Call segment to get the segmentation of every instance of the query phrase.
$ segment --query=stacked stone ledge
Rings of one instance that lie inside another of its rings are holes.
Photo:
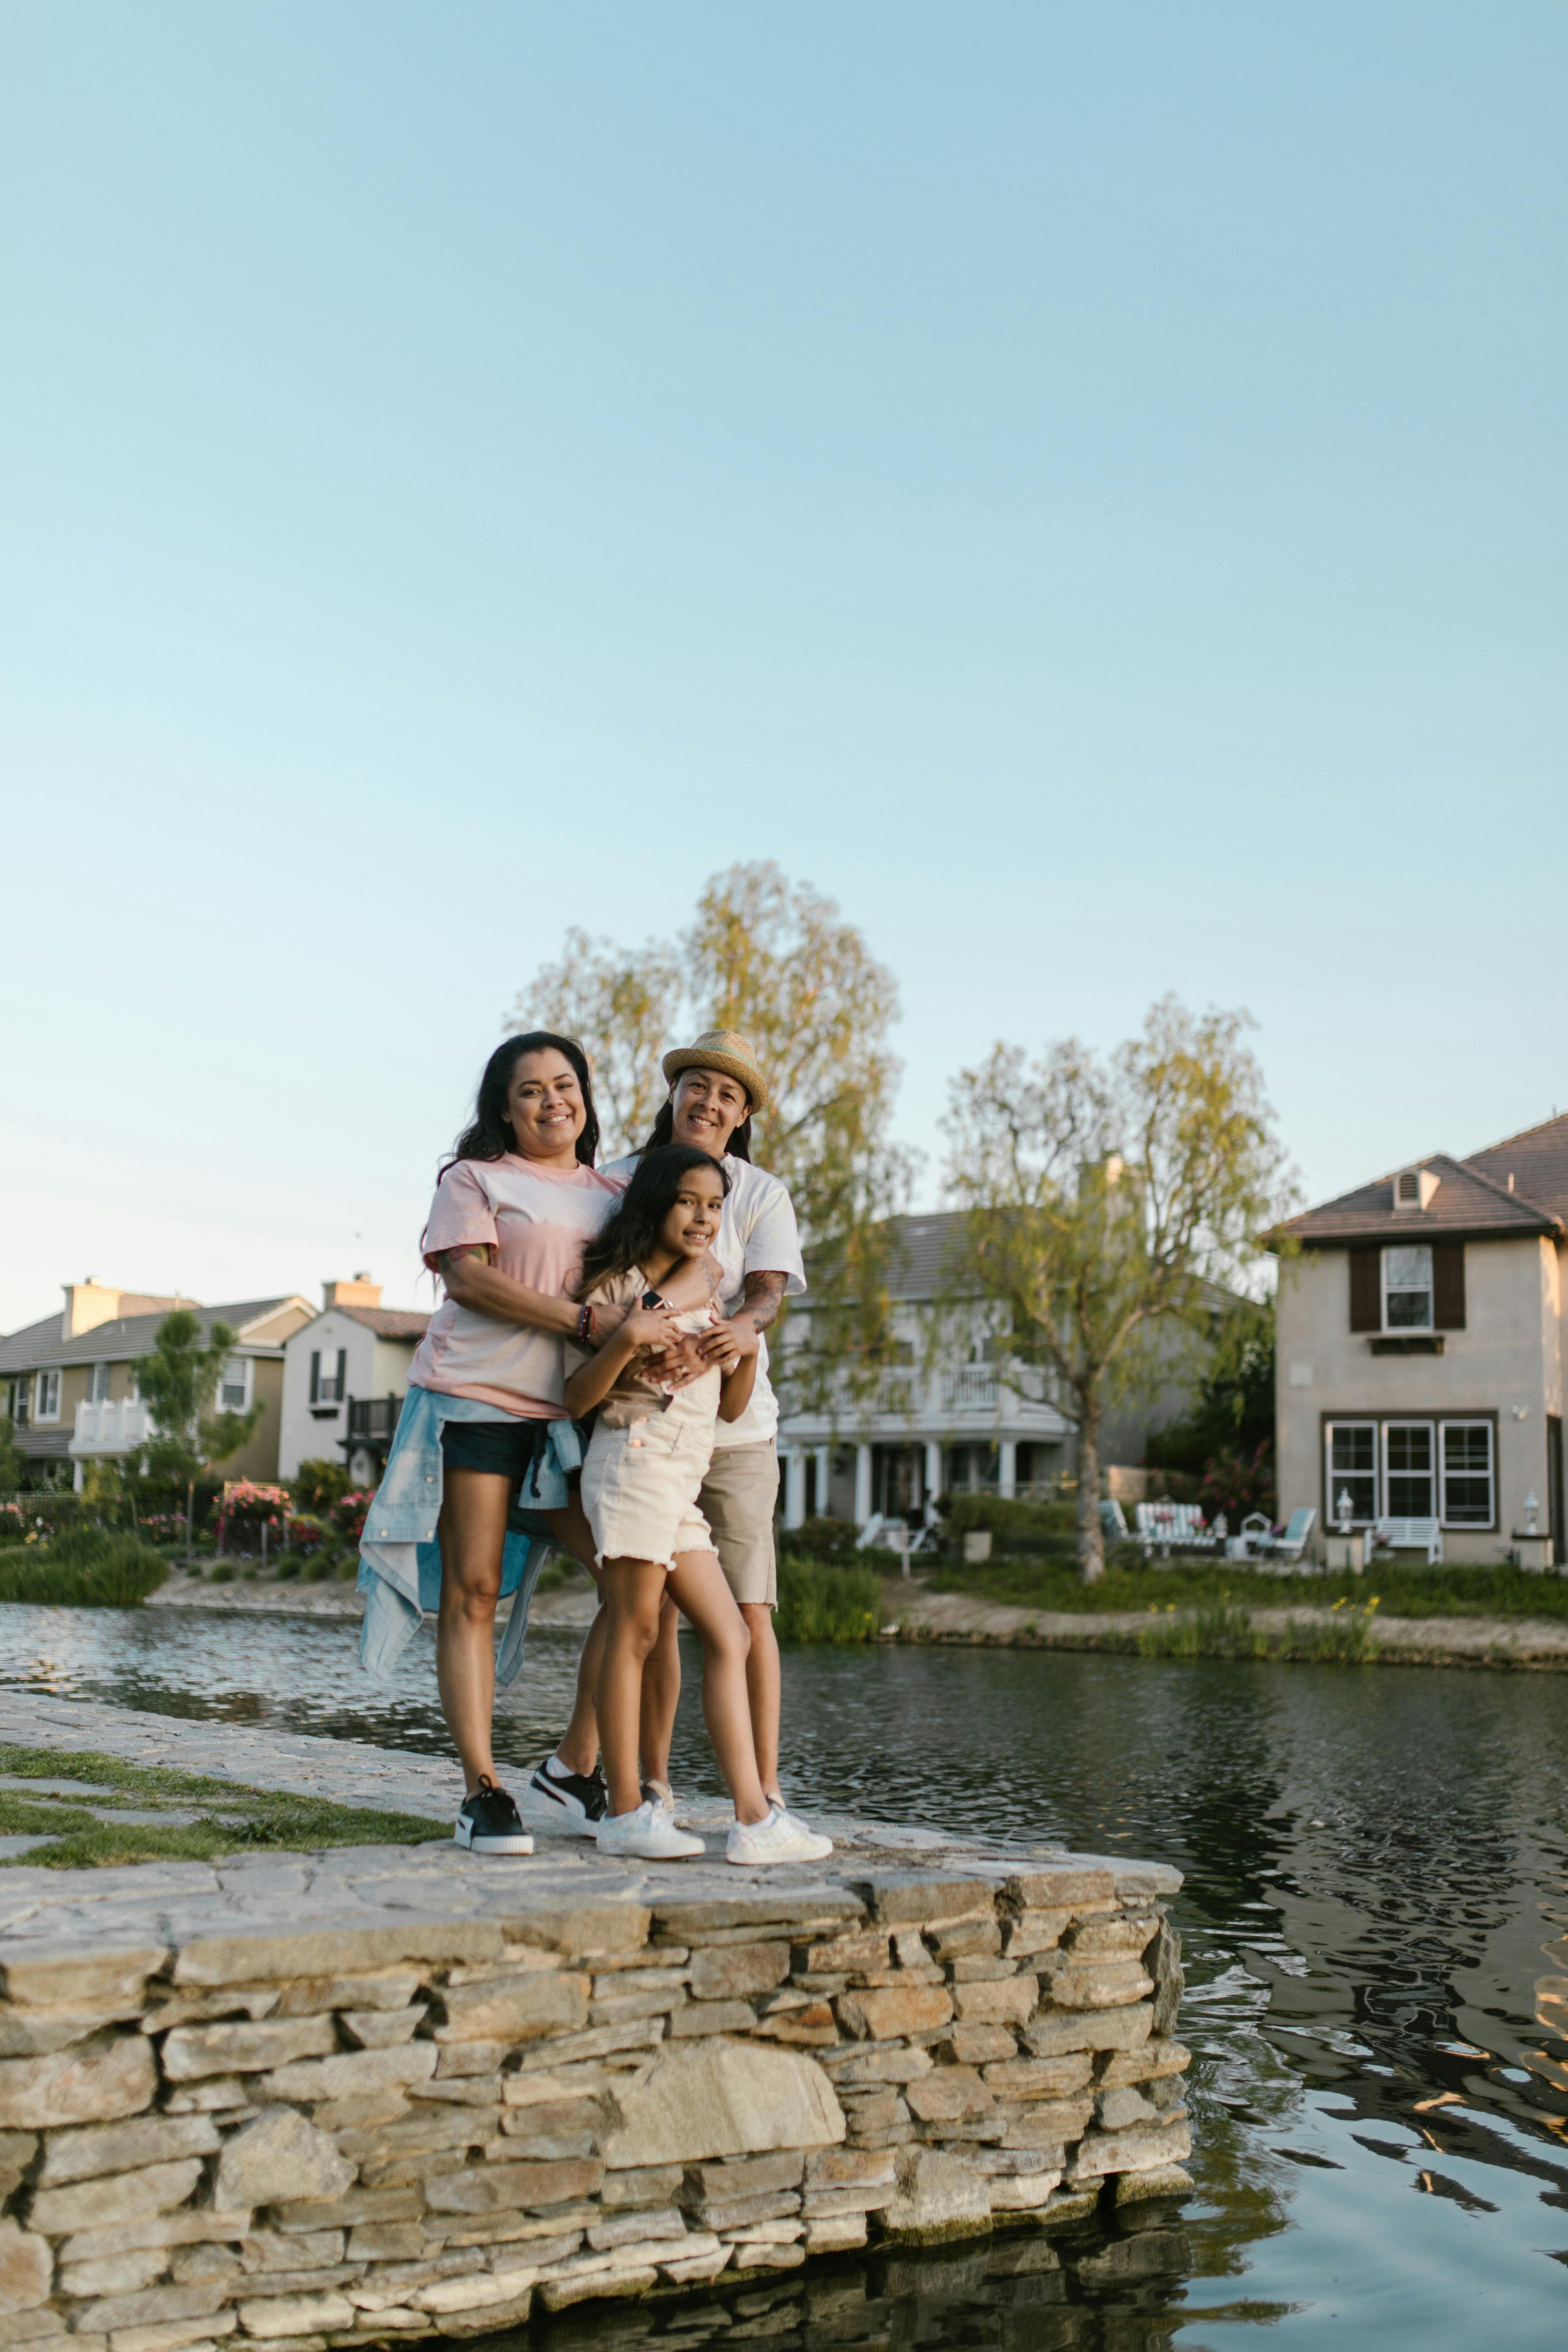
[[[878,1872],[829,1885],[744,1885],[729,1898],[686,1900],[646,1885],[542,1908],[520,1887],[514,1915],[231,1936],[115,1952],[8,1943],[0,2026],[0,2347],[69,2336],[71,2352],[193,2352],[227,2341],[285,2352],[488,2332],[587,2298],[678,2290],[729,2273],[784,2268],[879,2238],[914,2243],[1080,2216],[1100,2198],[1180,2192],[1190,2141],[1181,2086],[1189,2054],[1173,2036],[1182,1986],[1178,1941],[1163,1910],[1174,1871],[1070,1859],[1016,1872],[994,1861],[963,1873]]]

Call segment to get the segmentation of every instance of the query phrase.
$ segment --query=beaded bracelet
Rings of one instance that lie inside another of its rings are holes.
[[[579,1345],[587,1346],[593,1342],[596,1328],[595,1311],[592,1304],[584,1304],[579,1316],[576,1337]]]

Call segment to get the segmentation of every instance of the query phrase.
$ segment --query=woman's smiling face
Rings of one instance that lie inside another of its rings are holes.
[[[566,1165],[575,1165],[575,1143],[586,1122],[586,1109],[577,1075],[569,1059],[554,1048],[520,1055],[512,1068],[507,1089],[506,1108],[520,1154],[528,1159]]]
[[[680,1073],[671,1091],[672,1142],[700,1149],[717,1158],[724,1153],[732,1132],[750,1116],[750,1097],[744,1087],[733,1077],[722,1072],[698,1067]]]

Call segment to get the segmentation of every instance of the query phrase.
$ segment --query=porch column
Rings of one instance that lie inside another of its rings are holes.
[[[998,1493],[1001,1497],[1012,1498],[1016,1496],[1016,1441],[1010,1438],[1001,1438],[998,1443]]]
[[[868,1443],[858,1443],[856,1448],[856,1477],[855,1520],[857,1527],[864,1527],[872,1516],[873,1460],[871,1445]]]
[[[785,1502],[784,1523],[787,1528],[798,1528],[805,1518],[805,1450],[798,1444],[791,1444],[786,1450],[784,1465],[785,1476]]]
[[[816,1466],[816,1514],[820,1517],[829,1516],[831,1510],[830,1491],[831,1462],[831,1446],[820,1444],[815,1450]]]
[[[924,1444],[925,1482],[925,1516],[928,1525],[933,1520],[935,1497],[943,1490],[942,1465],[942,1447],[939,1440],[927,1440]]]

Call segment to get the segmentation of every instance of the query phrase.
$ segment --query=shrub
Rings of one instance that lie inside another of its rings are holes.
[[[134,1608],[166,1580],[168,1565],[156,1551],[132,1536],[82,1528],[47,1543],[0,1551],[0,1601],[72,1607]]]
[[[349,1489],[331,1507],[328,1516],[333,1528],[350,1543],[357,1547],[361,1538],[369,1507],[374,1499],[374,1489]]]
[[[313,1458],[300,1463],[291,1483],[294,1501],[307,1512],[317,1513],[327,1511],[349,1491],[352,1483],[347,1467],[342,1463],[321,1458]]]
[[[227,1561],[221,1561],[213,1568],[210,1580],[216,1584],[224,1584],[234,1580],[236,1573],[234,1565]]]
[[[288,1492],[282,1486],[241,1480],[234,1483],[224,1496],[216,1523],[216,1541],[222,1549],[232,1532],[258,1533],[264,1525],[274,1538],[281,1535],[283,1515],[289,1505]]]
[[[809,1517],[797,1528],[784,1531],[782,1546],[790,1552],[817,1561],[852,1561],[857,1555],[858,1531],[853,1521],[824,1516]]]
[[[328,1530],[320,1519],[299,1515],[290,1520],[289,1529],[288,1554],[300,1559],[319,1549],[327,1541]]]
[[[1205,1517],[1211,1519],[1222,1511],[1234,1528],[1248,1513],[1262,1512],[1272,1523],[1278,1507],[1272,1443],[1265,1439],[1248,1454],[1226,1450],[1215,1454],[1207,1465],[1199,1492],[1199,1501]]]
[[[842,1567],[785,1559],[779,1563],[778,1604],[774,1621],[778,1639],[785,1643],[862,1643],[875,1638],[880,1617],[880,1581],[875,1570],[861,1567]]]
[[[287,1581],[299,1578],[304,1562],[301,1556],[289,1553],[280,1557],[277,1566],[277,1574],[279,1580]]]
[[[305,1562],[301,1571],[302,1580],[314,1581],[327,1580],[333,1574],[334,1563],[332,1556],[320,1550]]]
[[[1013,1538],[1020,1537],[1072,1537],[1076,1528],[1076,1503],[1069,1501],[1045,1503],[1019,1500],[984,1493],[959,1492],[945,1498],[944,1519],[949,1529],[956,1535],[985,1529],[1010,1546]]]

